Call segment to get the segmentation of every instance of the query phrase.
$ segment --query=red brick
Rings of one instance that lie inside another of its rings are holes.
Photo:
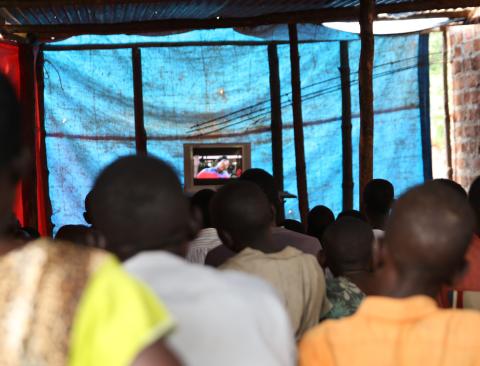
[[[463,36],[462,32],[458,31],[457,33],[456,31],[455,37],[455,41],[451,43],[453,43],[459,44],[463,43]]]
[[[471,62],[472,70],[480,70],[480,55],[478,55],[473,58],[472,58]]]
[[[454,57],[458,58],[462,56],[462,49],[461,47],[457,45],[454,49]],[[480,42],[479,40],[479,44],[480,46]]]
[[[455,162],[455,167],[458,169],[462,169],[466,167],[466,160],[461,158],[460,159],[456,159]]]
[[[470,88],[477,88],[478,85],[480,80],[480,75],[470,75],[467,80],[467,87]]]
[[[454,75],[456,75],[462,72],[462,62],[454,62],[452,66],[452,71]]]
[[[474,50],[476,51],[480,51],[480,39],[475,39],[474,42]]]
[[[470,41],[469,42],[465,42],[463,45],[463,55],[469,55],[473,53],[474,51],[474,42]]]
[[[458,106],[462,105],[463,103],[463,93],[460,93],[456,95],[453,98],[453,103]]]
[[[469,41],[473,39],[473,29],[470,27],[465,27],[464,31],[463,32],[464,39],[465,41]]]

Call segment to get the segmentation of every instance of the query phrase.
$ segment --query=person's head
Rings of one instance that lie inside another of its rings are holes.
[[[443,178],[439,178],[434,180],[429,183],[432,184],[439,184],[444,186],[449,187],[454,190],[462,196],[466,198],[467,197],[467,193],[463,187],[458,183],[452,180]]]
[[[456,190],[444,185],[431,182],[411,189],[396,202],[386,228],[383,249],[383,259],[384,265],[381,280],[387,295],[402,297],[421,294],[435,296],[442,285],[452,285],[463,273],[466,267],[465,255],[472,238],[474,226],[473,213],[466,198]]]
[[[332,211],[328,207],[324,206],[315,206],[308,214],[307,220],[308,224],[307,234],[315,237],[321,240],[324,232],[327,227],[335,221],[335,217]]]
[[[480,235],[480,177],[477,177],[472,184],[469,190],[468,197],[470,203],[475,213],[476,225],[476,231],[477,235]]]
[[[202,228],[208,228],[212,227],[211,219],[210,214],[210,205],[211,201],[215,194],[214,190],[208,189],[204,189],[195,193],[190,200],[190,204],[193,211],[197,210],[201,215]]]
[[[365,211],[370,222],[374,228],[383,230],[386,218],[388,217],[391,207],[394,201],[394,187],[389,181],[382,179],[372,179],[366,186],[363,193],[363,199],[365,206]]]
[[[364,214],[357,210],[352,210],[354,209],[350,210],[347,210],[343,211],[337,216],[337,220],[347,217],[355,218],[365,222],[368,223],[368,220]]]
[[[188,202],[184,196],[179,180],[172,168],[164,162],[156,158],[144,156],[130,156],[121,158],[106,168],[99,176],[94,184],[91,208],[91,217],[93,225],[106,238],[106,248],[116,254],[122,259],[126,259],[142,251],[149,250],[168,250],[183,255],[186,250],[186,245],[193,235],[192,222]]]
[[[305,234],[305,230],[301,222],[292,219],[288,219],[283,221],[282,225],[284,228],[298,233]]]
[[[26,154],[23,153],[21,142],[20,110],[14,89],[4,75],[0,75],[0,108],[1,112],[0,117],[0,236],[5,235],[10,219],[16,185],[25,168]]]
[[[279,211],[281,203],[279,192],[274,179],[273,176],[264,170],[263,169],[253,168],[254,169],[249,169],[244,172],[239,179],[243,181],[247,181],[255,184],[263,191],[267,198],[270,204],[275,211],[275,215]]]
[[[241,252],[244,248],[256,245],[269,236],[273,213],[270,205],[265,195],[258,186],[250,182],[239,180],[228,184],[224,186],[217,192],[212,201],[211,206],[211,211],[213,222],[224,245],[235,252]]]
[[[91,216],[90,210],[91,211],[92,196],[92,191],[90,191],[85,198],[85,204],[84,202],[85,211],[83,215],[84,217],[85,222],[91,225],[92,223],[90,215]]]
[[[350,272],[366,272],[371,269],[373,245],[373,232],[371,226],[365,222],[356,218],[350,217],[344,217],[334,222],[326,229],[322,239],[322,244],[325,250],[326,262],[327,265],[335,276],[340,276]]]
[[[221,172],[228,170],[229,166],[230,166],[230,162],[226,156],[221,156],[217,161],[216,165],[216,169]]]

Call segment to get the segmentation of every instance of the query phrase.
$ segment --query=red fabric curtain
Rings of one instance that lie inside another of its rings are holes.
[[[21,87],[20,72],[19,47],[17,46],[4,43],[0,43],[0,72],[5,75],[6,75],[17,91],[17,96],[20,100]],[[23,204],[22,183],[19,183],[13,209],[14,213],[22,225],[26,223]]]
[[[30,153],[32,163],[32,167],[18,187],[13,209],[22,226],[35,226],[43,237],[51,234],[50,212],[49,205],[45,148],[43,129],[43,87],[41,71],[43,67],[41,57],[37,47],[26,45],[14,45],[7,43],[0,43],[0,72],[7,76],[15,88],[22,108],[22,135],[23,143]],[[36,79],[40,80],[39,84]]]

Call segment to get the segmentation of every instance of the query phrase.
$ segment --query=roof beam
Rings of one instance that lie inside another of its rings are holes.
[[[140,34],[189,29],[205,29],[239,27],[249,27],[273,24],[318,23],[329,21],[338,21],[357,20],[359,16],[359,7],[348,7],[346,8],[329,8],[307,11],[271,14],[247,18],[195,19],[179,19],[157,20],[152,21],[108,24],[66,24],[44,25],[21,25],[13,24],[1,25],[0,29],[10,33],[31,33],[41,36],[66,36],[86,34],[117,34],[121,33],[132,34]],[[377,5],[376,14],[387,13],[393,13],[435,10],[480,6],[480,0],[419,0],[403,3],[384,5]],[[53,1],[53,3],[67,3],[64,1]],[[8,1],[0,1],[0,6]]]

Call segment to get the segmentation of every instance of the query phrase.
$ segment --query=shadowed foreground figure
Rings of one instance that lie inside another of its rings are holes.
[[[120,159],[105,169],[96,181],[92,206],[92,223],[105,236],[107,248],[125,260],[124,268],[150,286],[173,314],[178,322],[178,326],[168,339],[169,343],[188,366],[243,366],[247,365],[276,366],[293,366],[295,356],[293,333],[285,310],[273,290],[264,282],[242,273],[216,271],[211,268],[190,263],[181,258],[186,253],[187,245],[194,233],[190,209],[177,176],[171,167],[162,161],[151,157],[132,156]]]
[[[338,220],[327,228],[324,234],[322,241],[326,256],[326,264],[335,277],[327,279],[327,296],[333,307],[326,317],[332,319],[340,318],[351,315],[355,313],[366,293],[372,292],[373,283],[373,277],[371,271],[372,264],[373,238],[373,233],[370,225],[358,219],[350,217],[346,217]]]
[[[431,183],[413,189],[399,199],[387,224],[383,254],[383,267],[379,269],[377,281],[379,297],[367,297],[353,317],[335,321],[327,321],[306,335],[300,345],[300,366],[325,365],[347,366],[356,365],[387,366],[406,365],[436,366],[445,365],[479,365],[480,338],[477,333],[480,328],[480,313],[463,310],[442,310],[438,308],[434,299],[443,285],[452,284],[461,276],[465,269],[464,257],[472,237],[474,226],[472,211],[465,197],[449,187]]]
[[[213,220],[223,244],[237,254],[224,263],[220,268],[225,269],[239,270],[262,278],[271,284],[278,292],[287,308],[293,327],[296,332],[297,337],[301,336],[304,332],[318,323],[320,316],[330,310],[330,305],[325,295],[325,281],[323,272],[314,256],[303,253],[297,249],[277,242],[272,238],[271,225],[274,213],[265,195],[255,183],[244,181],[237,181],[229,184],[221,188],[213,199],[211,208]]]
[[[113,257],[99,250],[41,239],[27,244],[10,239],[5,236],[10,218],[15,187],[25,168],[26,160],[20,144],[19,113],[14,91],[5,79],[0,76],[0,295],[0,365],[11,366],[94,366],[98,365],[123,366],[132,364],[136,366],[151,366],[161,364],[167,366],[178,365],[162,341],[156,341],[155,336],[162,337],[171,327],[171,318],[163,306],[140,284],[125,273]]]

